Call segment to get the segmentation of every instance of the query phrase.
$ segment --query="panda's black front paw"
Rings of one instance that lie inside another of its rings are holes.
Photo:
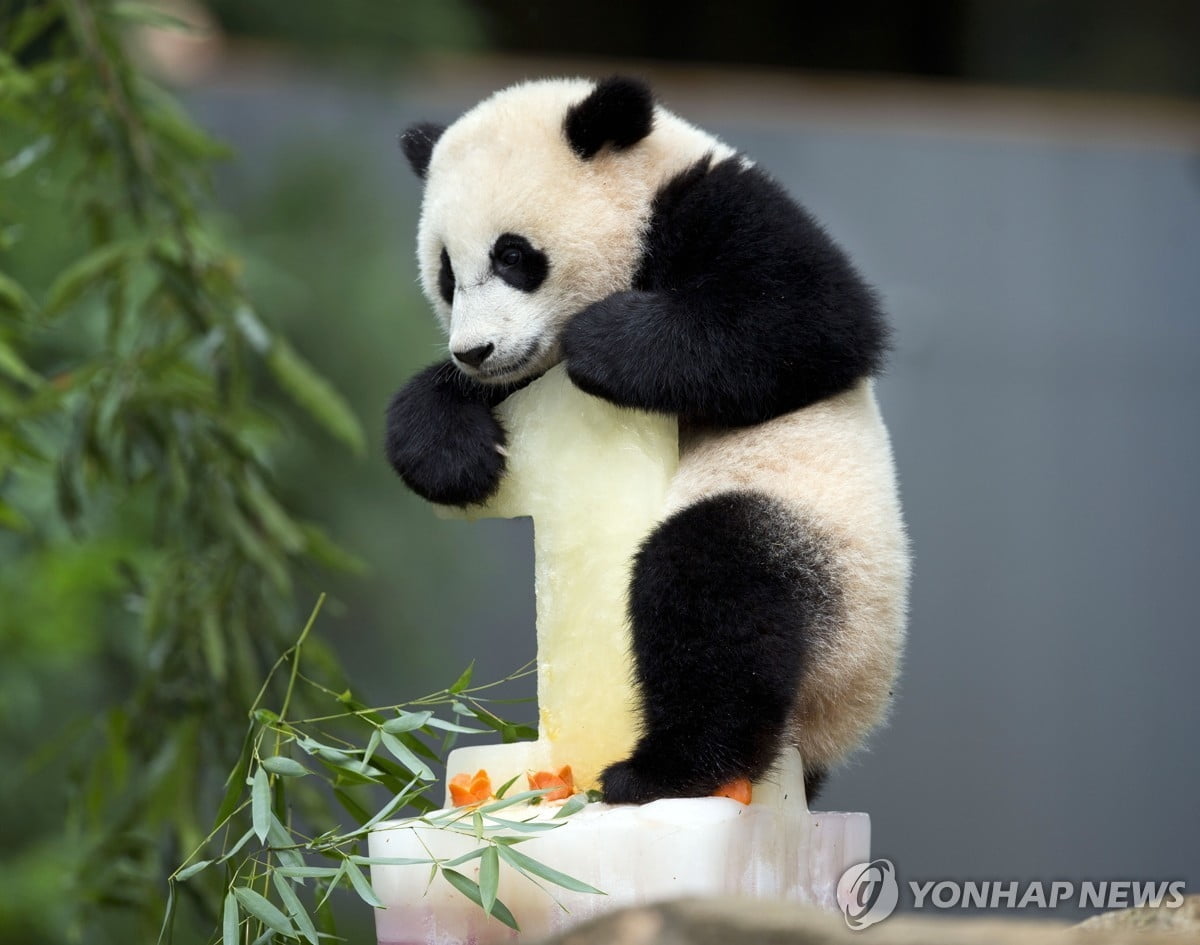
[[[581,390],[622,406],[657,409],[655,392],[661,373],[661,352],[655,346],[656,324],[662,323],[654,310],[658,300],[650,292],[625,291],[616,293],[585,308],[569,321],[562,336],[562,347],[569,377]]]
[[[663,798],[708,796],[716,790],[718,781],[695,772],[684,762],[663,755],[657,763],[646,761],[647,755],[636,751],[629,759],[611,765],[603,771],[600,778],[605,802],[615,804],[643,804]]]
[[[505,469],[505,433],[487,403],[472,398],[463,382],[449,372],[456,371],[452,366],[438,365],[421,373],[395,395],[388,409],[386,439],[387,458],[395,470],[412,490],[429,501],[452,506],[465,506],[484,502],[497,492]]]
[[[666,796],[656,778],[649,777],[630,759],[611,765],[603,771],[600,779],[605,802],[613,804],[643,804]]]

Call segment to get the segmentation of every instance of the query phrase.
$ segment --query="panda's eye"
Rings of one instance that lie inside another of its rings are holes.
[[[546,277],[549,267],[549,261],[545,253],[535,248],[527,238],[519,234],[508,232],[500,235],[493,244],[490,254],[493,273],[510,286],[525,292],[534,292],[541,286]]]
[[[443,247],[440,254],[440,264],[438,278],[438,286],[440,295],[447,305],[452,305],[456,285],[456,281],[448,251]]]

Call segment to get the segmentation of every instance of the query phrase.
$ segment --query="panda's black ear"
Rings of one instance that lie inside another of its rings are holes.
[[[586,98],[569,108],[564,123],[564,129],[571,148],[581,159],[591,159],[607,143],[619,150],[631,147],[649,134],[653,124],[654,98],[649,88],[639,80],[620,76],[613,76],[599,82]]]
[[[411,126],[400,135],[399,142],[403,152],[414,172],[419,178],[425,179],[434,146],[442,134],[446,130],[446,126],[433,123],[418,123]]]

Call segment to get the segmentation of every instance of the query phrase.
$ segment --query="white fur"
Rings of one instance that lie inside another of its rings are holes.
[[[526,373],[540,372],[560,360],[557,338],[569,318],[590,303],[629,287],[641,252],[653,198],[661,185],[707,153],[719,161],[735,153],[725,144],[658,106],[650,136],[624,151],[606,147],[591,160],[580,160],[569,148],[562,125],[567,111],[594,88],[589,80],[534,81],[498,92],[451,125],[436,144],[429,169],[417,245],[423,285],[456,350],[493,342],[499,365],[536,345],[538,354]],[[793,730],[805,762],[825,766],[845,756],[887,713],[904,640],[909,562],[889,442],[868,380],[845,393],[760,425],[686,438],[663,517],[706,496],[732,489],[756,490],[777,498],[822,537],[839,603],[806,674]],[[488,253],[503,232],[519,233],[550,256],[547,281],[534,293],[520,292],[491,274]],[[452,308],[439,298],[437,284],[442,246],[447,247],[459,283]]]

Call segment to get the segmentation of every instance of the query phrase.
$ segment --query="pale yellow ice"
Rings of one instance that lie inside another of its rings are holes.
[[[469,517],[534,517],[538,685],[540,743],[529,756],[545,759],[552,767],[571,764],[579,789],[596,788],[599,771],[628,754],[635,741],[637,716],[629,648],[626,599],[632,555],[663,512],[668,484],[678,465],[677,422],[670,418],[619,408],[576,389],[560,366],[505,401],[497,411],[509,435],[507,474],[496,498]],[[504,772],[492,772],[493,783],[504,783]]]

